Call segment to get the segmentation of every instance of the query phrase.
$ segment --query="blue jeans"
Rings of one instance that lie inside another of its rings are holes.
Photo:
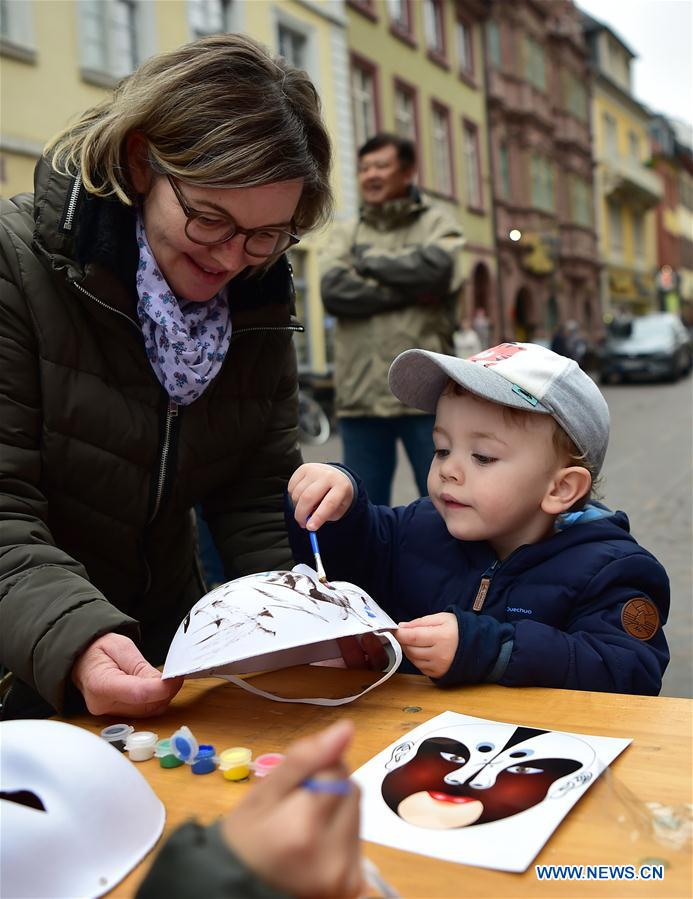
[[[396,445],[398,438],[403,442],[419,492],[423,496],[427,495],[427,478],[434,452],[432,433],[435,420],[434,415],[410,415],[389,418],[371,417],[355,417],[341,418],[339,423],[343,446],[343,462],[362,478],[371,502],[380,505],[390,505],[392,482],[396,464]]]

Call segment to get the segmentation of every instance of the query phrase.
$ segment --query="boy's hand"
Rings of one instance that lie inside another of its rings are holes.
[[[432,678],[440,678],[449,670],[455,655],[459,640],[457,617],[451,613],[443,612],[426,616],[407,622],[401,622],[394,635],[400,644],[406,657],[423,673]]]
[[[295,518],[299,525],[315,532],[326,522],[339,520],[351,506],[354,495],[351,479],[336,467],[320,463],[307,463],[300,466],[293,474],[288,485],[288,491],[295,508]]]

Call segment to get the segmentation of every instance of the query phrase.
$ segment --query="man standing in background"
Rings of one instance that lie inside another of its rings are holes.
[[[464,241],[460,226],[445,209],[421,197],[413,182],[416,172],[416,152],[413,142],[384,132],[369,139],[358,151],[358,179],[363,202],[357,221],[335,226],[323,253],[321,289],[324,307],[336,320],[335,345],[336,404],[344,450],[344,463],[363,478],[370,500],[377,504],[389,505],[398,438],[403,443],[421,496],[427,494],[426,481],[433,453],[432,430],[434,417],[400,405],[390,392],[387,377],[390,364],[399,353],[409,348],[421,348],[447,354],[452,353],[452,335],[456,326],[457,299],[462,283],[462,249]]]

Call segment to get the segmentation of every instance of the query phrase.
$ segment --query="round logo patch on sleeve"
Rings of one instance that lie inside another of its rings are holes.
[[[657,632],[659,628],[659,611],[653,602],[645,597],[635,597],[624,604],[621,614],[621,622],[626,633],[635,638],[644,641],[651,639]]]

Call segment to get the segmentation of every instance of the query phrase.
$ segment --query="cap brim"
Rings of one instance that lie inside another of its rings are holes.
[[[548,414],[552,414],[541,402],[531,403],[513,390],[512,385],[509,381],[493,372],[492,368],[462,359],[424,350],[412,349],[401,353],[393,362],[389,371],[389,384],[392,392],[403,404],[431,413],[435,413],[438,400],[446,384],[451,379],[472,393],[487,400],[526,411]]]

